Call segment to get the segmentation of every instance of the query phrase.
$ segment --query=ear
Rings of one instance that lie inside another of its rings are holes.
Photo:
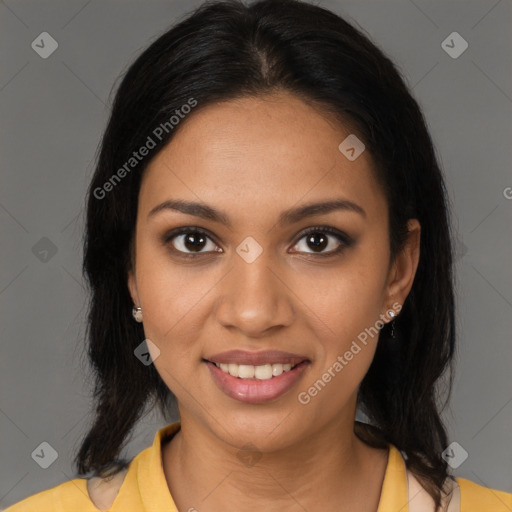
[[[419,262],[420,250],[420,241],[421,227],[417,219],[409,219],[408,224],[408,233],[406,241],[403,248],[397,256],[388,274],[387,293],[387,300],[397,302],[401,305],[403,305],[412,287],[417,268]]]
[[[132,301],[135,306],[139,307],[140,304],[137,287],[135,271],[135,239],[131,239],[129,246],[129,254],[130,256],[129,269],[127,273],[127,284]]]
[[[135,276],[133,270],[130,270],[128,273],[127,285],[133,302],[135,306],[139,306],[140,305],[137,288]]]

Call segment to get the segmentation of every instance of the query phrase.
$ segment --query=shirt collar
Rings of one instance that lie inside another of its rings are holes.
[[[377,512],[409,512],[408,501],[408,494],[407,477],[405,461],[400,451],[393,445],[388,442],[388,461],[386,469],[379,503]]]
[[[137,477],[141,498],[145,508],[148,511],[155,510],[155,504],[169,512],[177,512],[177,508],[169,491],[163,467],[162,452],[162,445],[163,441],[177,433],[181,427],[180,422],[175,422],[158,430],[155,436],[152,446],[146,450],[145,456],[140,459],[137,469]]]

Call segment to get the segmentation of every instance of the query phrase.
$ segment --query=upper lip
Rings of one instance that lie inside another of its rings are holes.
[[[295,365],[307,360],[309,359],[303,355],[275,350],[253,352],[241,350],[231,350],[229,351],[221,352],[205,358],[207,360],[214,363],[222,363],[227,364],[232,363],[255,366],[274,363],[279,364],[290,364]]]

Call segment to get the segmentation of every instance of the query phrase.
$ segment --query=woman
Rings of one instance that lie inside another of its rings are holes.
[[[421,111],[391,61],[363,35],[338,16],[322,8],[293,0],[264,0],[247,6],[237,1],[207,3],[156,40],[130,67],[118,90],[89,192],[83,266],[92,294],[88,334],[90,359],[96,374],[96,417],[75,459],[80,477],[25,499],[7,511],[176,511],[283,510],[385,512],[424,510],[503,511],[512,509],[512,495],[449,476],[446,451],[450,447],[441,417],[436,383],[451,366],[455,345],[452,243],[445,185]],[[118,458],[124,443],[148,404],[158,405],[166,418],[175,397],[181,419],[157,431],[153,444],[130,461]],[[357,409],[367,417],[366,423],[355,421]]]

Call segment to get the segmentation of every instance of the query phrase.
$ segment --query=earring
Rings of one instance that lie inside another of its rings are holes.
[[[139,307],[134,307],[132,310],[132,314],[135,320],[140,323],[141,321],[142,323],[142,309]]]
[[[393,319],[390,321],[391,325],[391,338],[394,339],[396,338],[395,328],[395,324],[394,323],[393,318],[396,317],[396,313],[392,310],[388,310],[387,314]]]

